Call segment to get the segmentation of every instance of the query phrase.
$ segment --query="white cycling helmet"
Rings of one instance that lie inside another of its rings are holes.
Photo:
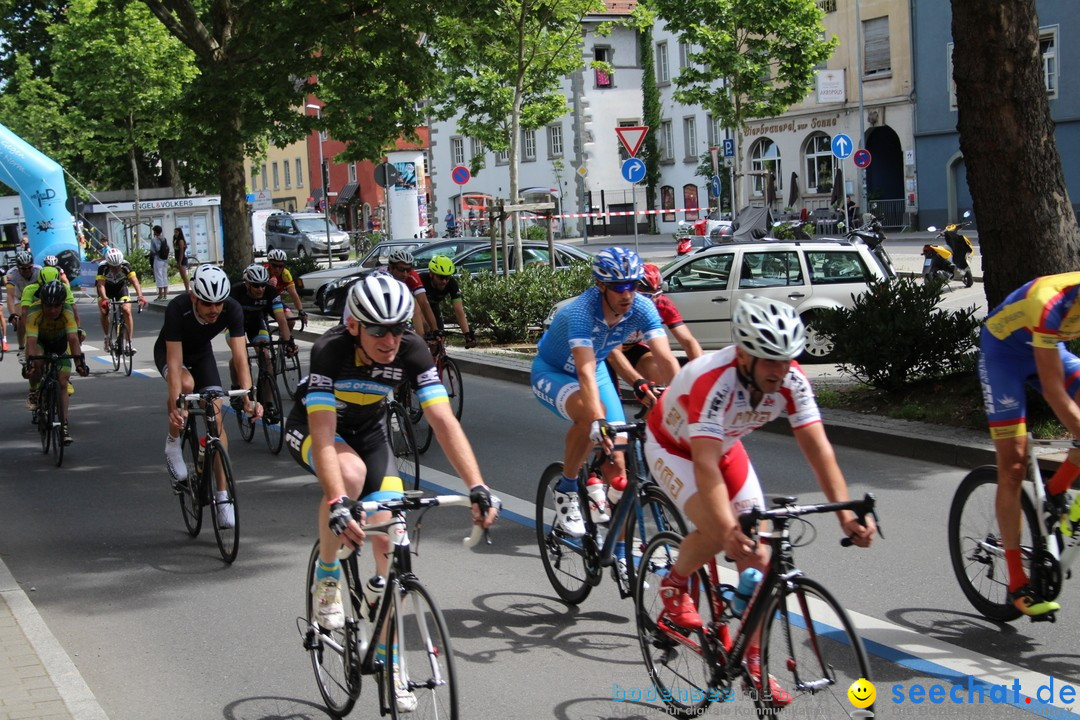
[[[59,267],[59,261],[57,256],[53,255],[46,255],[43,261],[43,266],[50,267]]]
[[[269,281],[269,274],[266,268],[262,264],[253,263],[246,268],[243,273],[243,280],[254,285],[266,285]]]
[[[29,251],[21,250],[16,253],[16,265],[26,267],[33,265],[33,256]]]
[[[191,280],[191,289],[197,299],[207,303],[222,303],[230,294],[231,284],[224,270],[216,265],[210,264],[204,264],[197,267]]]
[[[349,288],[347,300],[347,308],[350,315],[365,324],[380,325],[391,325],[407,321],[412,317],[414,308],[414,297],[403,283],[387,275],[373,273],[362,278]]]
[[[267,259],[270,261],[280,262],[284,262],[287,260],[287,256],[284,250],[278,249],[271,249],[267,254]]]
[[[792,306],[764,297],[748,295],[739,301],[732,317],[732,332],[736,344],[749,354],[757,358],[777,360],[793,360],[802,353],[806,341],[804,324]]]
[[[110,248],[105,255],[105,262],[112,267],[116,267],[121,266],[124,260],[122,251],[117,248]]]
[[[414,264],[414,256],[409,250],[400,248],[392,251],[388,257],[388,263],[406,264],[410,266]]]

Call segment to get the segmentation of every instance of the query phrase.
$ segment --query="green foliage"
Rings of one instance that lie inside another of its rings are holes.
[[[979,324],[975,307],[957,311],[944,311],[935,307],[941,295],[941,285],[922,283],[908,277],[892,282],[874,282],[867,292],[857,297],[853,308],[816,311],[813,321],[815,329],[832,340],[845,372],[874,387],[890,392],[898,392],[915,381],[973,371]]]
[[[527,226],[524,239],[532,241],[546,242],[547,238],[547,230],[545,226],[535,224]]]
[[[486,334],[497,344],[528,341],[537,335],[546,316],[557,302],[579,294],[592,285],[591,268],[586,262],[565,270],[554,271],[544,266],[528,266],[522,271],[511,274],[508,278],[485,271],[473,277],[466,274],[459,275],[459,281],[470,326],[478,332]]]
[[[155,287],[154,283],[152,263],[147,250],[137,248],[132,251],[125,254],[125,260],[129,263],[143,287],[145,294]]]
[[[305,274],[323,269],[322,265],[319,260],[312,256],[308,256],[292,258],[287,260],[286,265],[294,279],[300,277]]]
[[[657,189],[661,181],[660,164],[659,131],[662,119],[661,105],[654,64],[653,35],[652,30],[655,17],[646,5],[638,4],[634,11],[635,17],[642,19],[638,29],[639,54],[642,59],[642,93],[643,99],[642,116],[644,125],[654,130],[646,134],[639,156],[645,163],[646,204],[648,209],[659,209],[657,201]],[[658,215],[647,215],[650,231],[656,232]]]

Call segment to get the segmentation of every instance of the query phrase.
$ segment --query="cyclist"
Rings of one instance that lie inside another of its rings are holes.
[[[129,282],[135,289],[140,306],[145,307],[147,302],[142,292],[140,283],[130,264],[126,262],[122,252],[116,248],[111,248],[105,253],[104,261],[100,263],[96,275],[96,288],[99,301],[99,316],[106,343],[106,352],[112,352],[108,342],[109,332],[109,300],[124,301],[129,300],[128,291]],[[126,304],[122,308],[126,324],[128,344],[133,355],[136,351],[132,344],[133,334],[133,317],[130,305]]]
[[[269,273],[263,265],[255,263],[248,266],[243,273],[243,283],[231,287],[230,296],[239,303],[243,311],[245,332],[248,342],[264,345],[270,342],[267,318],[272,317],[276,320],[280,329],[282,340],[286,342],[286,351],[289,357],[297,354],[298,350],[285,317],[285,311],[277,289],[269,285]],[[234,368],[230,367],[234,388],[239,387],[236,383]],[[234,398],[234,405],[239,402],[240,398]]]
[[[33,263],[33,255],[24,249],[16,252],[15,265],[6,272],[4,280],[8,315],[16,329],[19,351],[23,351],[25,344],[25,325],[21,299],[25,288],[29,283],[38,283],[38,274],[41,267]]]
[[[40,305],[36,305],[28,312],[26,324],[27,355],[34,356],[49,353],[63,354],[68,353],[76,357],[79,363],[74,367],[81,377],[89,376],[89,369],[84,360],[74,315],[65,303],[70,291],[58,280],[44,284],[39,295]],[[72,367],[72,359],[61,361],[59,376],[60,393],[58,392],[59,413],[64,445],[71,445],[72,439],[69,430],[69,395],[67,389]],[[29,364],[29,378],[30,388],[26,404],[32,410],[37,410],[37,388],[44,370],[44,361],[38,360]]]
[[[187,479],[187,469],[178,437],[185,426],[186,408],[176,406],[179,395],[221,388],[220,377],[211,344],[212,339],[224,330],[229,330],[228,344],[231,351],[231,364],[242,387],[252,388],[244,335],[243,312],[239,304],[229,297],[231,283],[222,268],[212,264],[197,266],[191,278],[191,292],[174,297],[166,306],[164,322],[154,348],[154,362],[167,383],[167,411],[169,422],[165,450],[166,464],[175,484]],[[232,504],[218,504],[220,525],[231,528],[235,522]],[[261,407],[250,393],[243,398],[244,412],[254,419],[261,417]],[[218,500],[228,500],[223,475],[218,475]],[[227,450],[228,442],[225,424],[220,423],[221,439]],[[214,401],[217,413],[221,414],[222,402],[220,398]]]
[[[786,412],[798,445],[829,502],[849,500],[847,486],[827,438],[810,384],[795,358],[802,352],[806,341],[804,326],[793,307],[764,297],[746,296],[738,303],[731,321],[735,345],[692,361],[679,372],[648,417],[645,452],[652,475],[696,529],[683,539],[673,571],[662,581],[659,590],[667,620],[684,628],[700,628],[703,623],[687,591],[690,576],[723,549],[741,571],[751,567],[764,571],[768,565],[768,550],[742,533],[736,516],[755,506],[765,509],[760,482],[741,442],[741,437]],[[871,518],[862,526],[852,511],[838,513],[842,531],[861,547],[869,547],[876,526]],[[745,662],[758,692],[762,692],[759,636],[751,639]],[[790,703],[790,697],[771,676],[768,691],[777,705]]]
[[[678,363],[672,354],[657,309],[648,299],[636,296],[636,287],[643,274],[639,255],[625,248],[611,247],[597,252],[592,265],[595,285],[560,310],[541,339],[532,366],[531,379],[533,391],[540,402],[561,417],[573,422],[566,436],[562,477],[554,493],[557,526],[568,535],[581,538],[585,532],[577,495],[577,477],[592,445],[602,443],[610,452],[613,441],[607,430],[608,424],[626,422],[616,386],[602,361],[629,337],[638,333],[655,355],[660,366],[660,380],[667,384],[678,370]],[[624,455],[619,451],[613,455],[614,463],[604,463],[604,480],[620,491],[626,484]],[[607,508],[600,507],[595,511],[601,519]]]
[[[300,383],[295,404],[287,420],[287,443],[295,461],[318,477],[324,495],[319,505],[320,560],[314,592],[317,624],[330,630],[344,626],[337,550],[344,544],[356,547],[365,536],[348,511],[354,499],[375,500],[402,496],[403,485],[386,432],[385,396],[406,377],[416,387],[425,415],[451,464],[470,490],[474,523],[489,527],[497,514],[489,489],[485,485],[470,444],[452,410],[425,342],[407,327],[414,310],[414,298],[404,284],[382,273],[367,275],[349,288],[345,321],[324,333],[312,346],[310,374]],[[389,540],[378,536],[373,539],[377,575],[383,578],[388,564]],[[399,709],[410,701],[399,694]],[[377,523],[384,513],[369,519]]]
[[[81,326],[81,321],[74,296],[63,272],[57,265],[46,265],[39,270],[37,280],[26,285],[22,291],[21,305],[25,313],[27,308],[31,308],[39,303],[40,290],[49,282],[58,281],[64,286],[66,295],[65,306],[70,309],[75,319],[80,342],[85,340],[86,335]]]
[[[1080,337],[1080,271],[1036,278],[1011,293],[987,317],[980,336],[979,374],[997,461],[998,482],[995,506],[1006,559],[1009,597],[1018,611],[1037,618],[1060,609],[1059,603],[1043,597],[1031,586],[1022,561],[1020,547],[1021,512],[1020,503],[1021,484],[1026,476],[1027,435],[1025,386],[1030,384],[1043,395],[1059,420],[1074,437],[1080,437],[1080,360],[1066,348],[1065,341]],[[1064,515],[1070,507],[1065,495],[1080,474],[1080,451],[1072,450],[1046,485],[1050,501]]]
[[[465,314],[463,301],[458,282],[454,275],[456,271],[455,265],[449,257],[437,255],[432,257],[428,264],[429,272],[421,277],[428,303],[432,311],[432,328],[443,330],[444,322],[440,304],[443,299],[450,298],[454,314],[460,328],[465,337],[465,348],[472,348],[476,346],[475,332],[471,331]]]
[[[297,316],[306,321],[307,314],[303,309],[303,305],[290,271],[286,266],[287,257],[285,251],[278,249],[272,249],[267,254],[267,262],[266,267],[269,273],[269,284],[274,287],[283,297],[287,292],[296,311],[296,317],[290,308],[283,306],[290,330],[294,327]]]
[[[409,250],[398,248],[389,253],[387,269],[391,276],[406,285],[415,300],[414,304],[415,308],[412,319],[414,332],[422,336],[436,328],[434,314],[426,296],[425,286],[419,275],[414,268],[414,257]]]

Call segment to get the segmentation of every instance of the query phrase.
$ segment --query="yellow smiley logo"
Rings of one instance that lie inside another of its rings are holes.
[[[873,704],[876,697],[876,690],[873,684],[864,678],[860,678],[851,685],[848,690],[848,697],[851,704],[857,708],[866,708]]]

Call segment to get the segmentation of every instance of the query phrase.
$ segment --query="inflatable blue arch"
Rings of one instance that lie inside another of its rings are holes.
[[[49,255],[55,255],[73,285],[78,284],[81,262],[81,251],[76,237],[73,218],[67,209],[67,194],[63,171],[59,164],[10,131],[7,127],[0,125],[0,180],[19,194],[31,249],[36,262]]]

